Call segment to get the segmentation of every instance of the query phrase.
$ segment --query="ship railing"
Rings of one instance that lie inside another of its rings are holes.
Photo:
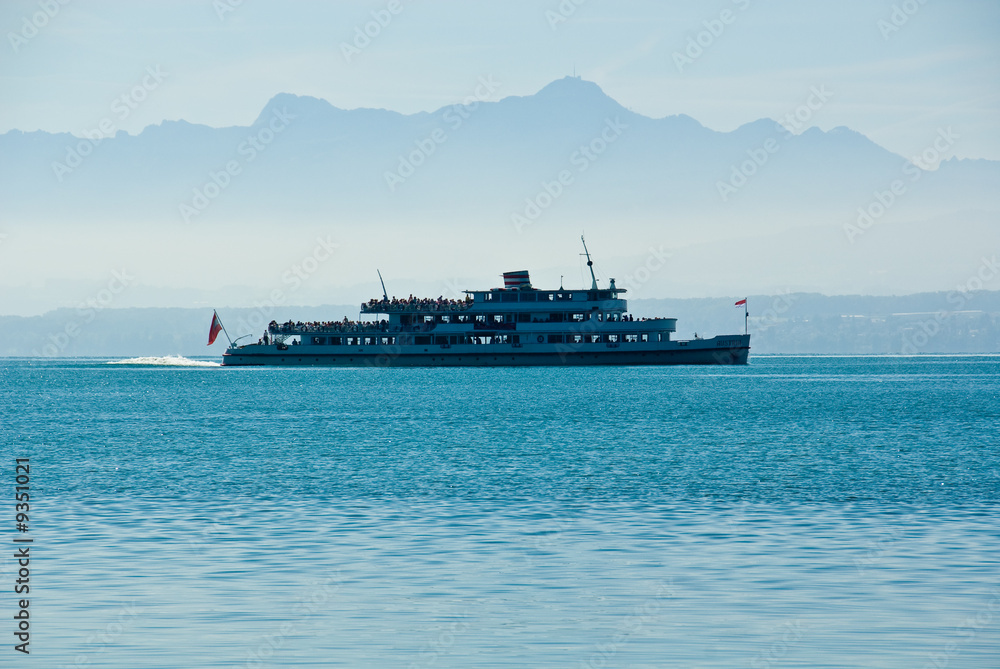
[[[474,302],[468,301],[450,301],[446,302],[428,301],[402,302],[388,302],[382,300],[375,302],[369,302],[361,305],[361,313],[443,313],[464,311],[470,308]]]
[[[267,331],[276,337],[285,337],[299,335],[311,335],[316,334],[331,335],[376,334],[382,333],[389,334],[407,332],[428,332],[436,329],[437,323],[424,323],[402,326],[388,326],[360,325],[356,323],[350,324],[316,325],[309,324],[293,325],[282,324],[277,326],[270,326]]]

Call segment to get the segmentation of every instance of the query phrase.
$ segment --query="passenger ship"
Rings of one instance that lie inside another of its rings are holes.
[[[239,346],[231,344],[223,356],[223,366],[255,365],[408,366],[541,366],[711,364],[747,364],[750,345],[749,333],[683,340],[670,338],[676,330],[676,318],[653,318],[635,319],[627,314],[627,301],[620,297],[627,290],[616,287],[612,278],[607,289],[600,290],[584,243],[592,280],[590,289],[543,290],[532,287],[527,270],[504,273],[504,288],[467,291],[465,300],[389,299],[383,287],[383,300],[373,299],[361,306],[361,314],[386,317],[380,320],[318,323],[271,323],[259,343]]]

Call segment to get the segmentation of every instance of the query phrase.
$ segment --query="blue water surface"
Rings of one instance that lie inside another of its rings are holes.
[[[13,652],[15,563],[1,558],[3,666],[48,667],[736,667],[1000,667],[1000,466],[1000,357],[756,357],[745,367],[669,367],[474,369],[221,368],[166,360],[10,359],[0,361],[2,496],[9,501],[3,541],[13,547],[14,457],[31,458],[31,655]]]

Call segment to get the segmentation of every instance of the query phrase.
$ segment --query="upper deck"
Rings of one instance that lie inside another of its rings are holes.
[[[624,312],[627,308],[627,301],[617,296],[627,290],[612,287],[608,289],[588,290],[542,290],[531,288],[496,288],[484,291],[465,291],[465,300],[415,298],[411,297],[405,300],[391,299],[372,299],[361,305],[361,313],[372,314],[435,314],[443,312],[491,312],[501,308],[505,311],[518,312],[559,312],[588,311],[593,308],[611,312]]]
[[[536,336],[573,336],[572,332],[580,330],[609,332],[609,336],[640,336],[645,332],[666,336],[676,330],[676,319],[658,318],[636,320],[627,313],[627,301],[618,297],[627,290],[616,287],[612,278],[607,289],[598,288],[595,279],[590,289],[538,290],[529,285],[527,270],[504,274],[505,288],[465,291],[466,297],[462,299],[408,297],[404,299],[390,298],[372,299],[361,305],[361,314],[389,316],[387,320],[330,322],[326,323],[270,323],[269,333],[283,337],[298,335],[336,333],[394,334],[439,332],[450,337],[462,335],[485,336],[494,331],[534,332]]]

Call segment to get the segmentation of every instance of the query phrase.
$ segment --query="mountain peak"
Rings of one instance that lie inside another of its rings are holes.
[[[521,96],[511,96],[503,100],[509,104],[528,105],[532,108],[542,107],[548,109],[548,113],[575,113],[585,110],[599,110],[603,113],[622,113],[626,110],[616,101],[605,93],[598,84],[578,77],[567,76],[549,83],[533,95]]]
[[[253,125],[266,123],[277,113],[283,113],[287,112],[296,116],[308,117],[317,116],[327,116],[331,111],[339,111],[326,100],[310,96],[303,96],[287,93],[278,93],[272,97],[264,107]]]
[[[558,98],[574,98],[585,97],[610,99],[598,84],[573,76],[567,76],[549,83],[535,94],[539,97]]]

